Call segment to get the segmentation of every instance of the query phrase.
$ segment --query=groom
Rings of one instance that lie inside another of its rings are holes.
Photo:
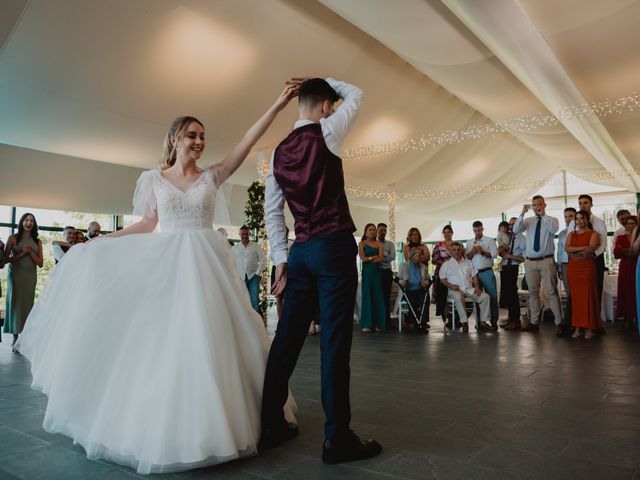
[[[332,464],[373,457],[381,452],[382,446],[374,440],[361,441],[349,428],[351,417],[349,394],[350,376],[350,352],[352,340],[354,304],[357,286],[356,245],[352,234],[356,229],[350,214],[344,187],[344,175],[340,157],[341,145],[359,110],[363,92],[355,86],[332,79],[293,79],[299,86],[299,118],[290,134],[275,148],[266,182],[265,218],[277,277],[271,293],[278,295],[286,289],[282,311],[269,355],[265,376],[262,409],[263,429],[260,448],[274,447],[298,434],[297,426],[286,423],[282,410],[288,395],[288,381],[294,369],[315,311],[320,312],[322,402],[326,417],[322,462]],[[287,259],[284,207],[286,201],[294,217],[296,238]],[[334,112],[334,105],[342,97],[344,102]]]

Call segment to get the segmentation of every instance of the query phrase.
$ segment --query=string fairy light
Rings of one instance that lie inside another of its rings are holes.
[[[359,146],[348,150],[342,154],[344,159],[360,158],[379,155],[402,153],[412,151],[419,151],[439,146],[456,144],[489,136],[496,136],[500,134],[532,131],[540,128],[557,126],[565,121],[574,120],[595,116],[604,118],[613,115],[633,111],[640,108],[640,94],[636,90],[632,94],[617,98],[613,100],[608,99],[598,102],[588,103],[564,108],[554,113],[541,113],[530,115],[516,116],[500,122],[489,122],[476,124],[457,130],[448,130],[439,134],[426,133],[419,136],[397,141],[385,143]]]

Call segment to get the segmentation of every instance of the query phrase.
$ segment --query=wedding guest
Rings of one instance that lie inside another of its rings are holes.
[[[490,299],[488,294],[482,291],[476,270],[471,261],[464,257],[464,248],[462,244],[458,242],[453,242],[450,246],[452,257],[441,266],[440,273],[440,280],[443,285],[448,288],[448,294],[450,299],[454,299],[455,303],[455,308],[460,318],[463,330],[463,332],[468,332],[468,317],[465,308],[465,299],[468,298],[475,303],[479,305],[480,311],[480,319],[476,313],[476,330],[493,330],[490,321]]]
[[[63,235],[64,241],[56,240],[52,241],[52,252],[56,265],[66,253],[76,242],[76,229],[71,226],[66,226],[63,230]]]
[[[386,320],[385,321],[388,327],[390,324],[390,300],[393,278],[392,262],[395,261],[396,252],[394,243],[386,239],[387,229],[387,225],[383,223],[379,223],[377,226],[377,241],[383,245],[384,261],[380,264],[382,283],[382,289],[386,315],[385,316]]]
[[[572,325],[576,328],[572,338],[580,338],[583,334],[583,329],[587,330],[583,337],[589,339],[594,337],[600,325],[600,298],[597,287],[597,271],[595,259],[595,253],[599,247],[600,237],[598,232],[594,231],[589,220],[590,215],[587,211],[581,210],[576,213],[574,222],[575,230],[569,232],[565,245],[565,249],[569,256],[568,274],[572,298]]]
[[[26,212],[19,221],[17,234],[10,236],[4,249],[4,261],[9,264],[7,276],[7,289],[4,331],[13,335],[12,351],[17,352],[15,345],[24,327],[27,318],[33,306],[37,279],[37,267],[43,267],[42,241],[38,239],[38,226],[34,215]]]
[[[558,235],[557,264],[557,271],[559,279],[563,282],[566,297],[565,304],[565,308],[563,314],[563,321],[560,328],[558,329],[557,336],[562,337],[566,337],[571,335],[573,330],[571,325],[572,319],[570,288],[568,274],[568,265],[569,257],[565,249],[566,240],[569,230],[569,226],[575,220],[576,209],[572,207],[567,207],[564,211],[565,228]]]
[[[504,258],[501,252],[508,252],[510,245],[512,232],[511,234],[509,222],[505,221],[500,221],[498,228],[498,233],[496,237],[497,248],[498,254],[502,257],[498,265],[498,269],[501,275],[501,281],[502,279],[502,263]],[[500,289],[498,297],[498,304],[500,308],[505,308],[503,285],[502,281],[500,284]]]
[[[625,318],[625,328],[634,328],[636,324],[637,307],[636,302],[636,284],[635,271],[638,258],[637,252],[633,252],[631,248],[631,236],[638,225],[637,217],[630,215],[626,216],[626,234],[622,234],[617,236],[613,252],[615,258],[620,260],[618,271],[617,304],[617,318]]]
[[[521,328],[520,315],[520,303],[517,284],[520,265],[524,261],[524,257],[526,246],[526,240],[522,234],[513,233],[513,227],[518,218],[513,217],[508,221],[510,236],[510,242],[508,248],[498,249],[502,258],[501,277],[501,291],[503,292],[505,305],[508,311],[508,322],[504,327],[505,330],[518,330]]]
[[[0,269],[4,268],[5,263],[4,260],[4,255],[5,245],[1,238],[0,240]],[[0,282],[0,299],[2,296],[2,287]],[[2,326],[2,324],[0,321],[0,326]]]
[[[474,233],[474,238],[467,241],[466,248],[466,256],[472,262],[473,266],[477,272],[478,279],[482,288],[490,296],[491,322],[491,328],[496,331],[499,317],[499,312],[496,279],[493,270],[494,260],[497,256],[496,241],[492,238],[483,235],[483,225],[481,221],[475,221],[472,225]]]
[[[101,226],[97,221],[93,221],[89,223],[87,230],[87,239],[90,240],[97,237],[101,234]]]
[[[234,242],[230,240],[229,241],[227,229],[221,227],[216,230],[226,239],[230,246],[234,246]]]
[[[537,195],[533,197],[531,206],[525,204],[513,228],[514,233],[526,232],[525,267],[525,278],[528,289],[528,304],[530,315],[530,322],[521,330],[529,332],[538,332],[541,309],[540,294],[540,286],[543,285],[549,300],[554,317],[554,322],[557,327],[561,328],[562,318],[561,304],[557,287],[557,271],[554,257],[555,252],[554,235],[559,229],[559,220],[546,214],[546,204],[543,196]],[[525,214],[532,209],[535,216],[524,219]]]
[[[406,240],[406,244],[403,248],[403,256],[405,261],[409,261],[409,252],[411,248],[418,248],[421,252],[420,261],[427,266],[430,258],[430,254],[429,250],[427,246],[423,245],[422,240],[421,234],[418,228],[413,227],[409,229]]]
[[[85,243],[86,239],[84,235],[80,230],[76,230],[75,234],[76,236],[75,243],[78,244]]]
[[[614,234],[613,241],[614,246],[616,241],[616,240],[619,235],[627,235],[628,233],[626,229],[626,225],[627,219],[631,214],[629,210],[623,209],[617,212],[616,215],[617,219],[621,226]]]
[[[384,248],[382,244],[376,240],[377,233],[377,229],[375,224],[370,223],[365,226],[364,233],[358,247],[359,255],[362,262],[362,291],[360,325],[363,333],[371,333],[372,329],[377,332],[381,332],[386,328],[385,307],[382,295],[382,280],[380,266],[384,261]]]
[[[428,269],[424,264],[420,262],[421,251],[416,248],[410,249],[410,261],[401,264],[399,270],[400,284],[405,291],[408,300],[418,318],[410,313],[411,322],[423,333],[428,333],[429,325],[429,295],[428,290],[430,283]]]
[[[582,194],[578,197],[579,209],[585,212],[589,215],[589,221],[592,226],[592,229],[599,234],[600,238],[599,245],[595,252],[596,272],[596,276],[599,298],[601,302],[602,297],[604,280],[605,262],[604,253],[606,249],[608,232],[605,222],[603,220],[592,213],[593,202],[591,196],[586,194]],[[575,222],[569,226],[569,230],[571,231],[575,229]]]
[[[453,231],[451,225],[447,225],[441,230],[444,240],[436,244],[433,248],[432,260],[435,266],[433,285],[433,294],[432,301],[435,301],[436,307],[436,315],[442,316],[443,322],[447,323],[447,301],[448,289],[442,285],[439,279],[439,275],[440,269],[445,262],[451,258],[451,253],[450,248],[452,243]]]
[[[255,242],[249,240],[249,227],[243,226],[239,229],[240,241],[231,248],[235,256],[235,261],[239,276],[244,281],[247,288],[252,306],[256,312],[260,313],[259,304],[259,296],[260,292],[261,276],[266,263],[264,254],[261,247]]]

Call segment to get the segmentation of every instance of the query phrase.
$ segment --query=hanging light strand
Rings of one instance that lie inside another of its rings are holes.
[[[500,134],[532,131],[540,128],[557,126],[566,121],[580,119],[595,116],[604,118],[609,116],[633,111],[640,108],[640,94],[635,91],[633,93],[613,100],[606,99],[600,102],[586,103],[576,106],[570,106],[560,110],[554,114],[548,113],[542,113],[518,116],[499,122],[489,122],[476,124],[457,130],[448,130],[439,134],[426,133],[416,137],[387,143],[358,146],[343,153],[343,159],[360,158],[379,155],[402,153],[412,151],[419,151],[444,145],[456,144],[489,136],[496,136]]]

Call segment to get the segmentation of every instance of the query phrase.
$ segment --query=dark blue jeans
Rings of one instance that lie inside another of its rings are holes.
[[[260,291],[261,276],[255,275],[249,280],[248,277],[245,273],[245,284],[248,290],[251,304],[253,308],[256,312],[260,313],[259,307],[260,299],[259,297]]]
[[[357,246],[351,233],[344,231],[293,244],[288,259],[288,277],[282,312],[268,358],[263,391],[262,416],[263,428],[276,427],[284,421],[283,408],[288,395],[288,382],[294,369],[311,321],[319,310],[321,354],[321,376],[322,402],[326,417],[325,436],[327,440],[336,441],[348,435],[351,416],[349,393],[350,383],[350,353],[352,341],[354,308],[358,280],[356,262]]]
[[[495,275],[492,269],[490,269],[478,273],[478,278],[482,288],[490,297],[491,322],[494,326],[497,325],[499,317],[499,311],[497,293],[497,287]]]

